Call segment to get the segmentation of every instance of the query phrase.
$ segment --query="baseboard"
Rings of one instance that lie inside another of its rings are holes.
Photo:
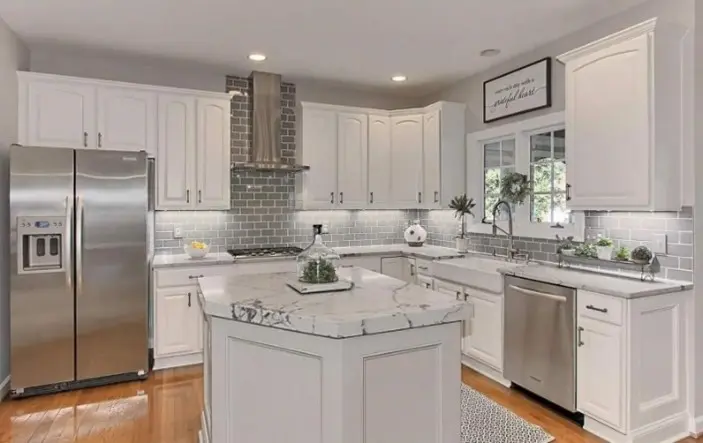
[[[160,370],[179,367],[199,364],[203,364],[203,356],[202,351],[198,353],[180,355],[159,357],[155,357],[154,362],[154,370]]]
[[[462,358],[461,360],[462,364],[489,378],[506,387],[511,388],[512,382],[502,377],[502,372],[498,371],[490,366],[487,365],[467,355],[462,353]]]
[[[698,417],[690,417],[690,424],[689,431],[691,437],[696,438],[703,436],[703,415]]]
[[[583,428],[587,431],[611,443],[675,443],[689,436],[688,425],[688,414],[684,412],[679,414],[669,417],[633,431],[628,434],[624,434],[590,417],[586,416],[584,420],[584,424]]]
[[[10,381],[11,377],[9,374],[0,384],[0,401],[4,400],[9,393],[10,389]]]

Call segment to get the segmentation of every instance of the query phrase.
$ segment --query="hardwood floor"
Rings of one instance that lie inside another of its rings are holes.
[[[0,403],[0,443],[52,443],[57,442],[106,443],[191,443],[197,442],[197,433],[200,427],[200,413],[202,406],[202,372],[200,366],[160,371],[153,374],[145,382],[136,382]],[[527,420],[542,427],[556,438],[556,443],[590,443],[603,441],[584,431],[576,425],[531,400],[522,393],[505,388],[469,369],[463,367],[462,380],[466,383]],[[686,443],[695,442],[695,439],[685,439]]]

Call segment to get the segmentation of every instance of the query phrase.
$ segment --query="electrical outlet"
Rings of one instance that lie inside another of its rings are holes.
[[[322,226],[321,233],[324,234],[329,234],[329,228],[328,224],[323,224]]]
[[[653,236],[652,253],[666,255],[668,251],[668,243],[666,234],[654,234]]]
[[[182,228],[179,226],[175,226],[173,232],[173,237],[177,239],[182,238],[183,236],[182,232]]]

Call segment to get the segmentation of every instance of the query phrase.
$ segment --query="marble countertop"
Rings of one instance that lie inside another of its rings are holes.
[[[338,269],[339,278],[354,281],[354,288],[348,291],[302,295],[287,286],[286,279],[295,278],[295,274],[281,273],[256,275],[207,277],[199,279],[199,295],[206,314],[213,316],[282,329],[333,338],[345,338],[385,332],[402,330],[461,321],[470,316],[471,310],[468,304],[451,296],[430,290],[358,267]]]
[[[499,268],[498,273],[559,285],[576,289],[580,289],[623,298],[637,298],[677,292],[693,289],[693,283],[663,280],[658,279],[654,281],[642,281],[636,278],[577,269],[568,269],[547,265],[529,265],[531,266],[508,267]]]
[[[353,246],[349,247],[332,247],[333,250],[343,257],[391,254],[399,254],[432,260],[462,257],[467,254],[457,252],[455,249],[430,245],[426,245],[418,247],[412,247],[405,244],[395,244],[393,245]]]
[[[194,259],[184,253],[185,254],[159,254],[155,255],[152,261],[152,268],[186,267],[209,265],[213,265],[230,264],[234,263],[234,259],[229,253],[209,253],[206,257],[198,259]]]

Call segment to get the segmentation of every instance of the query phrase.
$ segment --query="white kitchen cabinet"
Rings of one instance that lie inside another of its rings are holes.
[[[368,171],[369,208],[387,208],[392,205],[391,186],[391,138],[390,117],[387,115],[369,114]]]
[[[399,280],[407,281],[407,276],[409,273],[407,263],[407,259],[404,257],[398,256],[400,257],[381,257],[381,273],[388,276],[395,278]]]
[[[624,356],[623,339],[623,328],[614,325],[580,316],[578,330],[577,365],[577,398],[579,410],[612,426],[617,429],[621,429],[623,424],[624,401],[625,397],[622,360]]]
[[[432,290],[433,288],[433,278],[430,276],[419,274],[416,277],[416,281],[418,285],[422,286],[423,288]]]
[[[470,334],[465,337],[462,344],[463,352],[475,359],[489,366],[498,371],[502,371],[503,365],[503,300],[501,294],[492,294],[473,288],[465,288],[466,300],[473,306],[473,311]]]
[[[94,85],[71,82],[49,77],[38,79],[32,77],[25,73],[19,73],[20,92],[19,101],[19,130],[18,137],[21,144],[36,146],[75,148],[87,148],[95,146],[97,135],[95,129],[96,122],[95,89]]]
[[[195,194],[196,186],[196,129],[195,125],[196,115],[196,98],[190,95],[172,94],[161,94],[158,99],[159,133],[157,160],[157,209],[161,210],[194,209],[196,204]]]
[[[391,166],[391,197],[394,206],[400,208],[415,208],[423,205],[423,137],[423,114],[412,114],[408,115],[391,116],[391,141],[392,145]]]
[[[211,209],[230,209],[230,155],[231,150],[230,137],[230,100],[206,98],[197,98],[197,134],[196,153],[197,175],[196,173],[197,195],[196,207]]]
[[[457,299],[464,299],[464,288],[460,285],[438,279],[434,279],[434,283],[433,287],[435,291],[443,293],[447,295],[451,295]]]
[[[156,156],[157,134],[158,130],[157,117],[157,93],[123,87],[102,87],[97,89],[97,148],[109,150],[136,151],[145,151],[152,157]]]
[[[338,140],[337,145],[337,177],[338,207],[342,209],[362,209],[367,206],[368,198],[368,116],[364,113],[352,113],[342,112],[337,115]]]
[[[678,210],[681,206],[681,190],[682,120],[683,106],[681,46],[683,34],[652,19],[643,23],[571,51],[558,58],[566,65],[566,155],[569,208],[576,210]]]
[[[338,135],[337,126],[337,112],[331,109],[311,107],[303,104],[301,148],[298,152],[299,162],[310,166],[310,170],[297,175],[296,180],[296,206],[301,209],[332,209],[336,207],[337,195],[337,167],[338,163],[337,152]]]
[[[184,287],[165,288],[156,290],[155,311],[155,327],[154,336],[155,354],[156,358],[172,355],[196,353],[202,351],[201,328],[202,319],[197,300],[197,286],[186,286]]]
[[[429,208],[440,208],[440,188],[441,184],[440,169],[440,148],[441,144],[440,129],[440,109],[435,109],[423,115],[423,167],[424,171],[423,178],[423,194],[425,197],[425,206]]]
[[[363,256],[361,257],[343,257],[339,263],[343,266],[355,266],[373,271],[381,274],[381,256]]]

